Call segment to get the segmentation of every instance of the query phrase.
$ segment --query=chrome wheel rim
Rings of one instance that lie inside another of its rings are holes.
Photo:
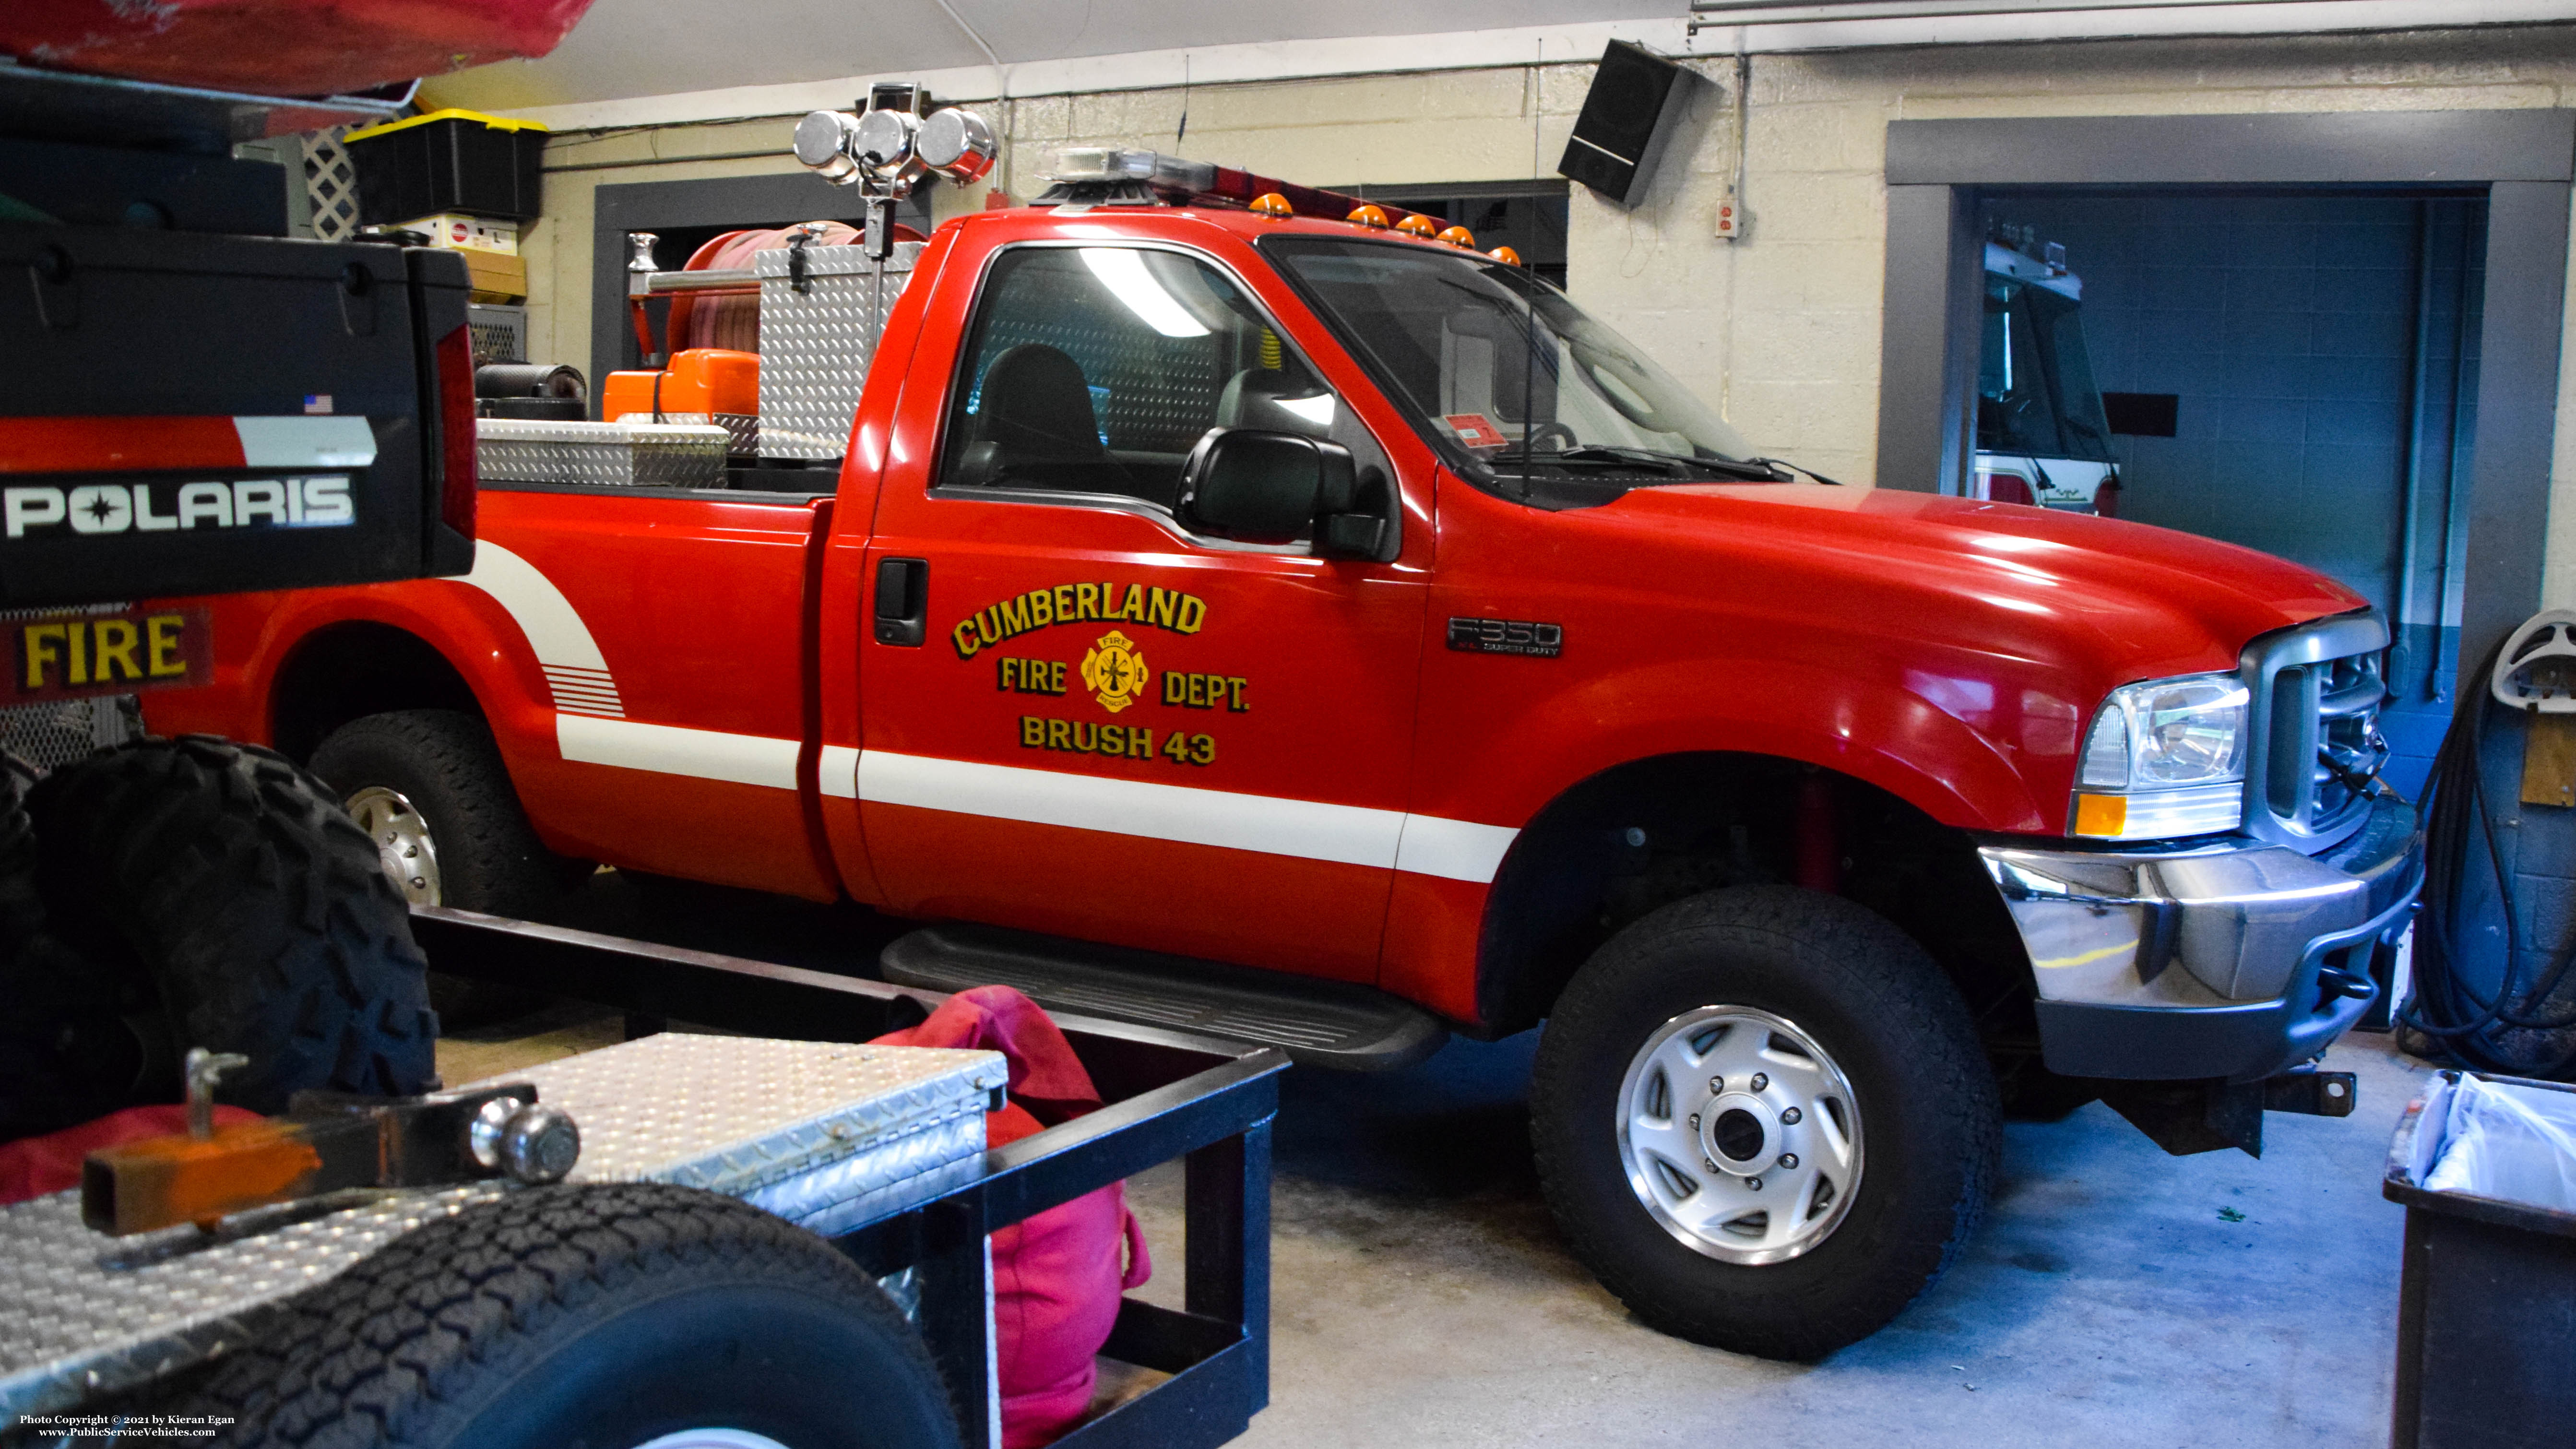
[[[1855,1096],[1843,1071],[1811,1036],[1787,1019],[1747,1006],[1712,1005],[1676,1015],[1652,1033],[1627,1067],[1617,1102],[1621,1162],[1639,1202],[1674,1239],[1702,1255],[1730,1263],[1758,1266],[1796,1258],[1824,1243],[1846,1217],[1862,1176],[1862,1123]]]
[[[389,788],[372,786],[357,790],[345,803],[346,810],[377,845],[382,869],[410,904],[435,906],[442,904],[442,886],[435,845],[425,818],[403,794]]]

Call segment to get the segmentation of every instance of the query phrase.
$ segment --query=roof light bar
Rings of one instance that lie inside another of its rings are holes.
[[[1219,169],[1206,162],[1194,162],[1144,149],[1093,147],[1066,147],[1056,152],[1047,173],[1051,180],[1068,183],[1103,182],[1142,182],[1158,190],[1194,194],[1209,190],[1214,184]]]
[[[1142,148],[1066,147],[1053,154],[1046,174],[1055,184],[1035,205],[1192,204],[1239,207],[1275,220],[1293,216],[1348,222],[1374,229],[1387,228],[1428,241],[1435,239],[1469,251],[1476,247],[1472,232],[1434,216],[1385,206],[1357,196],[1298,185],[1243,170],[1169,156]],[[1520,261],[1505,247],[1487,255],[1513,266]]]

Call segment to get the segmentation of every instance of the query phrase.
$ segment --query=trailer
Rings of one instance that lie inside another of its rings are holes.
[[[1102,1356],[1167,1376],[1056,1440],[1064,1446],[1211,1446],[1238,1436],[1267,1400],[1270,1136],[1284,1054],[1152,1027],[1059,1015],[1055,1019],[1101,1092],[1103,1108],[1003,1147],[963,1155],[913,1152],[915,1172],[879,1175],[852,1209],[806,1217],[823,1231],[804,1234],[904,1300],[897,1348],[930,1366],[955,1411],[955,1439],[913,1393],[848,1408],[873,1426],[847,1442],[1000,1445],[987,1237],[996,1230],[1175,1158],[1186,1162],[1185,1303],[1177,1310],[1126,1297]],[[384,1265],[467,1210],[540,1201],[530,1193],[642,1193],[637,1186],[530,1188],[490,1179],[341,1195],[199,1228],[112,1240],[80,1227],[76,1192],[0,1210],[0,1403],[12,1443],[114,1442],[114,1431],[159,1438],[182,1427],[169,1414],[206,1405],[208,1383],[269,1375],[268,1403],[318,1379],[294,1344],[363,1341],[353,1305],[386,1300]],[[806,1043],[862,1043],[925,1018],[945,997],[873,981],[426,906],[413,911],[412,928],[436,970],[558,994],[623,1012],[628,1043],[551,1066],[572,1067],[657,1043],[743,1063]],[[655,1126],[725,1117],[742,1140],[693,1148],[692,1163],[799,1152],[761,1115],[756,1072],[735,1072],[721,1101],[672,1072],[630,1068],[617,1081],[625,1109],[591,1127],[585,1152],[627,1153],[622,1175],[653,1176]],[[719,1179],[661,1170],[662,1181],[716,1181],[715,1200],[757,1177],[774,1222],[799,1185],[855,1161],[829,1144],[779,1171]],[[1000,1102],[999,1078],[940,1068],[907,1084],[915,1101],[944,1093],[975,1113]],[[473,1249],[543,1256],[553,1241],[523,1221]],[[188,1256],[231,1255],[231,1271],[186,1277]],[[729,1429],[737,1437],[647,1441],[770,1446],[780,1439]],[[744,1036],[673,1035],[675,1021]],[[344,1286],[362,1279],[379,1290],[371,1301]],[[952,1059],[968,1053],[876,1048]],[[851,1134],[836,1120],[814,1138]],[[438,1442],[392,1434],[376,1443]]]

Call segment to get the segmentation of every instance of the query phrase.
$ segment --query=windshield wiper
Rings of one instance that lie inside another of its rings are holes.
[[[1765,457],[1748,460],[1770,468],[1808,477],[1818,483],[1831,486],[1845,486],[1838,480],[1782,459]]]
[[[1587,445],[1552,454],[1530,454],[1531,461],[1659,465],[1671,476],[1682,476],[1680,469],[1696,468],[1753,481],[1784,481],[1766,459],[1744,460],[1684,455],[1643,448],[1611,445]]]

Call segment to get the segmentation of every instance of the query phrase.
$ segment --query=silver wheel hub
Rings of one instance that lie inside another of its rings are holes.
[[[1862,1173],[1862,1132],[1856,1097],[1841,1069],[1812,1037],[1787,1019],[1746,1006],[1705,1006],[1672,1018],[1652,1032],[1627,1068],[1619,1094],[1619,1143],[1623,1169],[1642,1206],[1677,1240],[1702,1255],[1747,1266],[1787,1261],[1819,1246],[1846,1217]]]
[[[404,795],[387,787],[369,786],[352,793],[344,808],[377,845],[382,869],[410,904],[436,906],[444,902],[435,845],[425,818]]]

